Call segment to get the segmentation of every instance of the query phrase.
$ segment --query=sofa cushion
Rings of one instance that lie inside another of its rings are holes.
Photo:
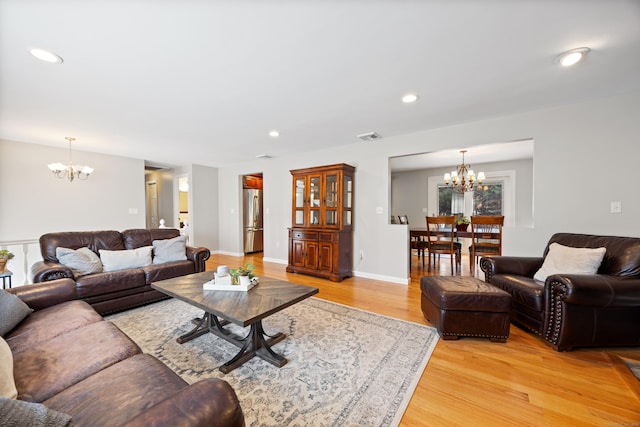
[[[84,299],[93,296],[102,295],[124,291],[131,291],[137,288],[145,285],[145,275],[143,269],[136,268],[110,272],[98,273],[81,277],[77,279],[76,286],[78,298]]]
[[[48,233],[43,235],[39,238],[41,253],[44,260],[57,263],[56,248],[63,247],[74,249],[85,247],[91,249],[94,253],[98,253],[100,249],[117,250],[123,250],[125,249],[120,232],[112,230],[106,230],[102,231],[63,232]]]
[[[171,397],[180,390],[187,387],[187,383],[156,358],[147,354],[141,354],[129,358],[113,365],[93,375],[43,402],[49,407],[56,410],[71,414],[78,425],[96,426],[103,425],[124,425],[126,421],[167,398]],[[109,399],[98,399],[94,396],[109,396]]]
[[[142,269],[144,271],[146,283],[150,284],[154,282],[167,279],[186,275],[194,273],[195,271],[194,263],[190,261],[176,261],[162,264],[155,264],[147,266]]]
[[[20,298],[3,290],[0,290],[0,336],[4,336],[21,322],[26,317],[34,311],[26,305]]]
[[[72,416],[48,408],[42,404],[4,398],[0,397],[0,414],[1,426],[6,427],[41,426],[46,427],[60,427],[73,426]]]
[[[100,257],[103,264],[104,270],[106,272],[118,271],[133,268],[143,267],[152,263],[152,254],[153,246],[147,246],[136,249],[115,251],[105,250],[99,250]]]
[[[0,397],[15,399],[17,396],[17,392],[14,379],[13,370],[13,356],[10,348],[4,339],[0,338]]]
[[[99,257],[92,251],[86,247],[75,250],[70,248],[58,247],[56,250],[56,256],[61,264],[71,269],[76,278],[85,275],[100,272],[103,270],[103,265]]]
[[[103,320],[101,316],[86,302],[78,300],[73,300],[62,303],[43,309],[35,311],[29,316],[7,335],[6,340],[14,354],[24,351],[39,343],[53,338],[65,333]]]
[[[526,307],[530,307],[533,312],[542,313],[544,306],[544,284],[531,278],[518,275],[502,274],[492,275],[491,284],[511,294],[513,306],[520,305]]]
[[[145,246],[151,246],[154,239],[155,240],[171,239],[180,235],[179,230],[172,228],[167,228],[161,229],[130,229],[122,231],[122,239],[126,249],[134,249]]]
[[[66,333],[33,346],[28,350],[14,355],[14,373],[16,385],[18,392],[18,399],[33,402],[42,402],[96,373],[118,362],[141,352],[140,348],[127,336],[111,323],[106,321],[100,321]]]
[[[549,249],[542,266],[534,275],[534,279],[544,282],[548,276],[555,274],[596,274],[599,268],[606,251],[606,247],[594,248],[578,248],[565,246],[554,242],[549,245]]]
[[[186,236],[178,236],[172,239],[154,240],[152,243],[154,249],[153,252],[153,264],[160,264],[169,262],[186,260]]]
[[[568,233],[556,233],[550,239],[544,253],[545,256],[549,249],[549,245],[555,242],[565,246],[588,248],[593,248],[606,247],[607,249],[598,272],[600,274],[611,275],[625,277],[640,277],[640,239],[633,237],[605,236]]]

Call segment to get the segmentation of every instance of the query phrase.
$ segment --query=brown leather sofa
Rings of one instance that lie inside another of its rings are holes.
[[[205,262],[210,256],[210,252],[207,248],[186,246],[187,260],[148,265],[144,267],[116,271],[95,273],[75,278],[76,282],[78,297],[93,306],[97,312],[103,315],[168,298],[167,296],[151,288],[152,282],[205,271]],[[100,249],[111,250],[130,250],[152,245],[153,240],[171,239],[180,235],[178,229],[131,229],[120,232],[111,230],[103,231],[65,232],[48,233],[41,236],[39,240],[43,261],[35,262],[30,270],[34,284],[60,278],[68,278],[75,279],[71,269],[61,264],[56,256],[56,248],[61,247],[72,249],[87,247],[98,255]]]
[[[485,274],[485,281],[512,294],[511,321],[541,336],[551,346],[559,352],[581,347],[640,346],[640,238],[563,233],[557,233],[550,238],[542,257],[521,257],[499,256],[483,257],[479,263]],[[542,265],[549,251],[549,245],[555,242],[564,246],[580,248],[607,248],[604,257],[596,274],[588,275],[566,274],[549,275],[544,283],[532,278]]]
[[[235,393],[228,383],[219,379],[206,379],[189,385],[155,357],[142,353],[137,344],[110,322],[103,319],[90,305],[77,299],[75,283],[70,279],[59,279],[44,283],[14,288],[9,291],[17,296],[31,308],[35,310],[4,336],[13,354],[15,383],[18,393],[18,401],[6,400],[2,404],[20,405],[20,401],[42,403],[47,409],[70,415],[75,426],[241,426],[245,424],[242,410]],[[23,425],[31,425],[25,419]]]

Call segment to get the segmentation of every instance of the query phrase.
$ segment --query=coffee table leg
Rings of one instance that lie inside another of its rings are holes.
[[[197,319],[198,321],[196,325],[192,330],[181,336],[176,339],[177,342],[181,344],[189,341],[203,335],[208,332],[211,324],[211,319],[209,313],[205,313],[201,319]]]
[[[191,321],[196,325],[192,330],[181,336],[176,339],[178,343],[182,344],[210,332],[236,345],[241,347],[246,338],[239,337],[224,329],[224,326],[230,323],[229,321],[223,319],[221,320],[216,316],[209,313],[205,312],[202,318],[196,318]]]
[[[265,333],[260,319],[259,321],[251,325],[249,335],[241,349],[236,356],[221,366],[219,370],[225,374],[240,366],[257,355],[257,356],[278,367],[282,367],[287,363],[287,359],[273,351],[271,345],[275,344],[283,340],[286,336],[282,333],[278,333],[265,340]]]

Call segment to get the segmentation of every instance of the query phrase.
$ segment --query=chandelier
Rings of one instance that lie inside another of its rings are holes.
[[[48,166],[55,176],[59,178],[67,178],[72,183],[76,178],[79,179],[86,180],[94,170],[93,168],[86,166],[74,165],[72,161],[71,142],[75,141],[75,138],[71,137],[65,137],[69,144],[69,163],[66,165],[62,163],[50,163]]]
[[[462,164],[455,170],[450,173],[445,173],[444,178],[445,184],[452,187],[456,192],[462,193],[473,190],[475,183],[481,184],[485,178],[484,172],[479,172],[476,178],[473,169],[470,169],[471,165],[464,163],[464,156],[467,150],[461,150],[462,156]]]

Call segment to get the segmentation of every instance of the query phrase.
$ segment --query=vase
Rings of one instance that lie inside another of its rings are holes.
[[[8,258],[0,258],[0,273],[3,273],[7,271],[6,269],[6,265],[8,261]]]
[[[469,224],[459,224],[456,226],[457,230],[462,232],[467,231],[468,227]]]
[[[239,284],[243,286],[247,286],[250,284],[251,280],[249,277],[250,276],[239,276]]]

